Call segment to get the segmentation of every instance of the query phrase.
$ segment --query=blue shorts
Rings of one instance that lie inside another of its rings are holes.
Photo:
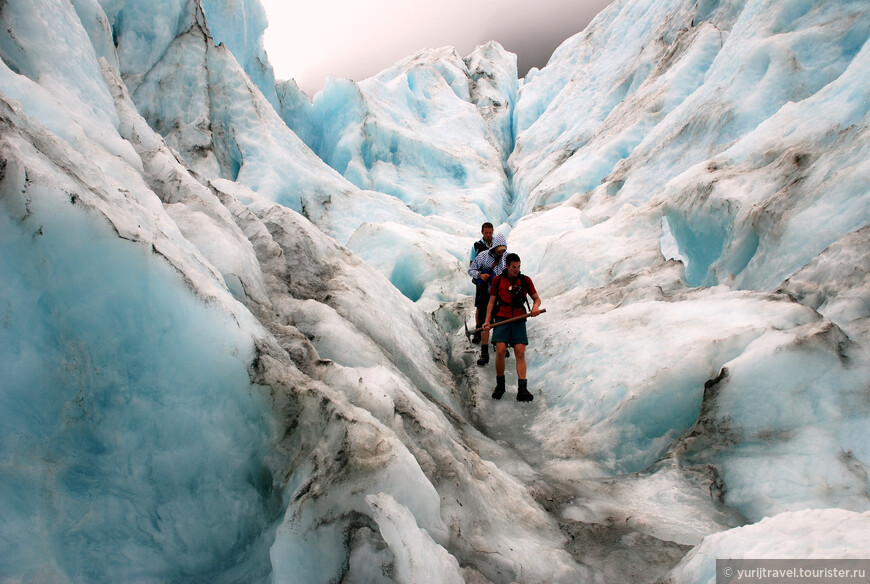
[[[525,320],[521,320],[513,323],[500,326],[491,330],[491,335],[490,339],[492,343],[507,343],[510,347],[519,344],[528,345],[528,340]],[[496,324],[499,322],[508,319],[503,317],[495,317],[492,324]]]

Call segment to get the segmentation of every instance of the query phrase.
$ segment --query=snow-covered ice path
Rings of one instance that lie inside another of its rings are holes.
[[[630,523],[638,505],[614,503],[613,492],[635,497],[644,489],[637,487],[639,475],[615,480],[625,486],[614,490],[614,479],[598,476],[597,464],[583,457],[582,444],[576,444],[576,457],[558,462],[548,456],[545,445],[533,427],[548,417],[549,404],[545,383],[529,369],[529,389],[534,395],[533,402],[516,402],[517,376],[513,351],[509,351],[505,366],[506,392],[499,401],[490,397],[495,384],[494,346],[490,348],[491,360],[485,367],[476,364],[481,345],[473,344],[461,330],[449,339],[454,369],[461,367],[459,387],[465,403],[467,418],[487,440],[468,440],[470,444],[482,458],[490,461],[522,483],[539,505],[557,521],[568,542],[566,548],[578,563],[606,576],[606,582],[655,582],[677,564],[693,546],[650,535],[642,526]],[[535,350],[535,338],[530,334],[528,356]],[[558,319],[557,314],[543,314],[537,318]],[[577,508],[584,508],[588,514],[577,518]],[[468,322],[469,330],[475,328],[472,317]],[[692,493],[701,499],[704,493]]]

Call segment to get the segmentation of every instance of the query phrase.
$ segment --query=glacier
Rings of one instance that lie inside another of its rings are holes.
[[[547,66],[518,79],[516,57],[492,41],[463,57],[450,47],[423,49],[365,81],[332,79],[314,97],[275,77],[262,44],[266,15],[257,0],[9,0],[0,14],[0,582],[716,582],[716,558],[869,558],[870,508],[870,6],[860,0],[617,0],[555,51]],[[475,323],[467,255],[483,221],[492,221],[533,279],[548,313],[529,321],[529,405],[514,402],[516,379],[509,363],[507,399],[493,401],[494,371],[479,366],[464,330]]]

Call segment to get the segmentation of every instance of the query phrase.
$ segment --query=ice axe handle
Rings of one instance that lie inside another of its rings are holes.
[[[531,316],[531,312],[515,317],[490,325],[490,330],[497,327],[515,322],[526,319]],[[465,332],[469,337],[476,333],[481,332],[485,329],[481,328],[478,328],[470,332]],[[546,309],[542,309],[539,311],[541,314],[546,312]]]

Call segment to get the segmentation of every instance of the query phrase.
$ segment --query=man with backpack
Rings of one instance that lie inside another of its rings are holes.
[[[468,274],[472,277],[477,287],[475,301],[475,308],[484,316],[489,299],[489,290],[492,278],[502,273],[504,266],[504,256],[506,249],[506,239],[500,232],[493,237],[492,246],[487,250],[478,254],[468,270]],[[481,355],[476,364],[483,366],[489,362],[489,333],[484,329],[481,333]]]
[[[493,234],[494,228],[491,222],[484,222],[481,227],[482,238],[474,243],[471,250],[470,257],[469,266],[471,266],[478,255],[492,247],[493,243]],[[480,329],[482,325],[485,311],[486,302],[488,302],[488,285],[480,284],[478,279],[474,278],[472,280],[476,287],[475,304],[475,317],[476,329]],[[473,344],[479,344],[481,341],[481,332],[475,332],[471,339]],[[483,297],[482,306],[478,306],[477,299],[482,295]]]
[[[520,272],[521,262],[518,254],[510,253],[505,258],[505,267],[503,272],[493,278],[490,288],[490,297],[487,307],[485,321],[483,326],[485,333],[498,322],[526,314],[527,295],[532,298],[533,303],[529,312],[532,317],[539,316],[541,302],[531,279]],[[532,401],[534,396],[527,389],[525,350],[528,343],[525,319],[493,329],[492,339],[496,346],[496,387],[491,396],[495,399],[501,399],[505,391],[505,355],[508,345],[513,345],[518,381],[517,401],[523,402]]]
[[[481,239],[475,242],[472,247],[470,255],[469,266],[471,264],[479,253],[488,249],[493,246],[493,237],[494,229],[493,224],[489,222],[484,222],[481,227]]]

